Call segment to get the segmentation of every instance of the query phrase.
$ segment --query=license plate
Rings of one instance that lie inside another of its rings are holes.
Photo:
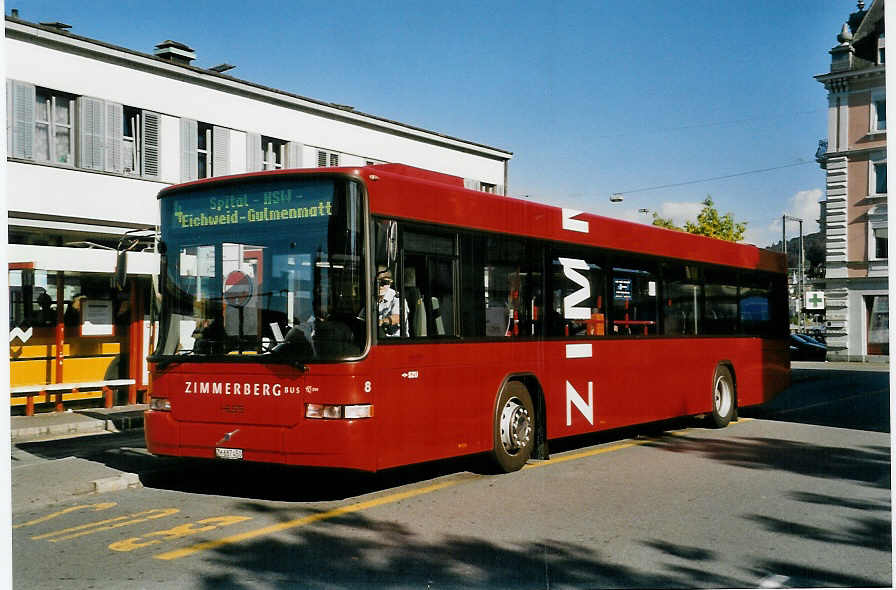
[[[217,458],[232,460],[238,460],[243,458],[243,449],[225,448],[216,448],[215,451]]]

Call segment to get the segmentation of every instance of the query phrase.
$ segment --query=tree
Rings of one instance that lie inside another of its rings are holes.
[[[720,215],[710,195],[703,202],[703,207],[697,217],[696,222],[686,221],[683,229],[674,225],[670,219],[660,217],[657,213],[653,213],[653,225],[700,235],[736,242],[742,240],[748,222],[735,222],[732,213]]]
[[[679,231],[684,231],[684,229],[674,224],[671,218],[664,218],[655,212],[652,212],[653,220],[652,224],[656,226]]]

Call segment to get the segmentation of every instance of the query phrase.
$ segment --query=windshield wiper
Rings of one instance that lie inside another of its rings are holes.
[[[288,356],[289,352],[288,350],[282,348],[274,347],[263,354],[260,358],[266,362],[275,363],[285,363],[305,373],[308,369],[306,364],[294,356]]]
[[[189,357],[198,354],[193,349],[182,349],[177,351],[172,355],[164,355],[159,361],[159,356],[150,356],[147,360],[156,364],[156,369],[160,370],[164,369],[172,364],[177,363],[185,362],[185,357]]]

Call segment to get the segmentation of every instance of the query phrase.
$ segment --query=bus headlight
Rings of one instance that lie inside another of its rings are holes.
[[[170,400],[166,398],[151,398],[150,405],[150,410],[161,411],[171,411],[171,407]]]
[[[306,407],[305,417],[311,419],[354,419],[369,418],[373,416],[373,406],[369,404],[357,405],[344,405],[316,404],[308,403]]]

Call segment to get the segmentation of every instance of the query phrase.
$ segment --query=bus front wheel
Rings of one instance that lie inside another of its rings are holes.
[[[713,380],[713,390],[712,419],[715,426],[719,428],[723,428],[729,424],[733,418],[736,410],[734,381],[731,373],[729,369],[723,365],[719,365],[715,372]]]
[[[530,394],[524,385],[517,381],[510,381],[504,387],[498,399],[494,419],[494,442],[492,458],[498,469],[504,472],[512,472],[521,469],[531,456],[534,448],[535,438],[535,413]]]

